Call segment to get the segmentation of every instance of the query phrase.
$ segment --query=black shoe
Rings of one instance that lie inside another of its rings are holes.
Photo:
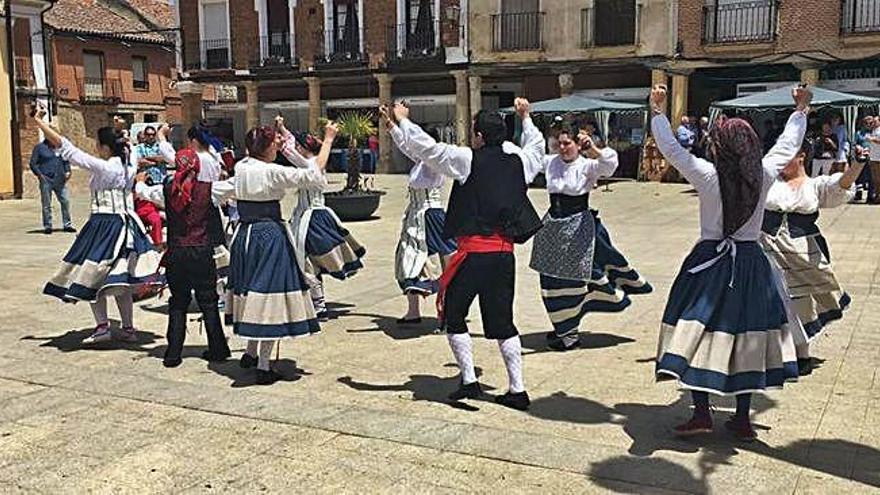
[[[465,399],[477,399],[482,395],[482,391],[478,381],[468,384],[460,384],[459,388],[447,397],[452,401],[459,401]]]
[[[325,310],[316,313],[316,319],[320,322],[327,322],[329,319],[329,311]]]
[[[71,226],[70,226],[62,228],[64,229],[62,230],[67,233],[76,233],[77,231],[77,229]]]
[[[798,359],[797,361],[799,376],[805,376],[810,375],[813,371],[813,366],[811,357],[804,359]]]
[[[258,363],[258,358],[250,356],[250,355],[246,353],[242,355],[239,363],[240,367],[245,369],[252,368],[256,367]]]
[[[508,392],[495,398],[495,402],[500,405],[521,411],[524,411],[528,409],[531,403],[527,392],[524,391],[520,393],[514,393]]]
[[[52,228],[44,228],[43,231],[44,234],[47,235],[51,235],[53,232]]]
[[[417,325],[422,323],[422,319],[421,317],[417,317],[417,318],[408,319],[404,318],[400,318],[395,321],[399,325]]]
[[[572,342],[566,345],[565,338],[562,338],[556,335],[555,332],[550,332],[547,336],[547,344],[549,348],[556,351],[561,352],[572,350],[581,346],[580,340],[581,339],[577,338]]]
[[[860,188],[859,190],[857,190],[854,197],[854,201],[856,201],[858,202],[862,200],[863,196],[863,192]]]
[[[163,359],[163,366],[166,368],[175,368],[181,365],[182,364],[182,360],[181,358],[177,358],[175,359]]]
[[[221,355],[217,355],[213,354],[210,350],[204,350],[201,356],[204,360],[211,362],[221,362],[226,361],[230,356],[229,352]]]
[[[282,376],[273,370],[269,370],[267,371],[258,369],[256,383],[259,385],[270,385],[282,379]]]

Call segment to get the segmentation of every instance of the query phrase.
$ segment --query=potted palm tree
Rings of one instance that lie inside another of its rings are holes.
[[[344,221],[369,219],[379,207],[380,199],[384,192],[371,189],[372,179],[363,177],[361,173],[362,167],[362,155],[359,144],[364,142],[376,132],[372,114],[368,112],[347,111],[340,114],[336,121],[339,127],[339,135],[348,139],[346,181],[344,188],[340,191],[331,192],[325,194],[326,205],[330,208]]]

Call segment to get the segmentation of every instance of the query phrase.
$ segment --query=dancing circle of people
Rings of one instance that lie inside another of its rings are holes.
[[[111,126],[98,130],[96,157],[85,153],[44,122],[45,108],[36,108],[32,116],[52,146],[73,165],[90,173],[91,216],[43,292],[67,302],[88,301],[97,324],[83,344],[135,339],[132,291],[146,285],[168,285],[170,296],[164,366],[180,366],[189,306],[194,292],[207,333],[206,361],[222,361],[231,357],[220,313],[220,285],[226,322],[247,345],[239,366],[255,369],[257,384],[270,384],[282,378],[271,367],[271,353],[278,340],[317,333],[327,314],[322,277],[346,279],[361,270],[366,252],[324,202],[325,171],[339,128],[328,121],[322,138],[285,128],[283,117],[246,133],[247,155],[226,176],[220,155],[222,144],[200,125],[188,130],[189,146],[176,152],[168,140],[168,126],[158,129],[159,151],[176,170],[156,185],[128,159],[127,138]],[[467,316],[478,297],[485,337],[497,341],[509,380],[508,392],[494,398],[498,404],[523,411],[531,406],[524,382],[521,343],[514,316],[515,272],[514,245],[534,240],[529,266],[539,274],[542,300],[553,329],[545,335],[548,348],[563,352],[580,346],[579,327],[589,312],[622,312],[632,303],[629,296],[654,290],[617,249],[589,198],[599,179],[616,172],[618,153],[595,142],[589,133],[565,124],[554,133],[559,153],[547,156],[545,138],[530,118],[530,102],[517,98],[514,107],[522,126],[521,146],[506,140],[505,121],[498,112],[481,110],[473,119],[471,147],[444,144],[409,119],[409,107],[401,101],[378,111],[395,145],[414,163],[409,175],[409,197],[395,254],[395,277],[409,305],[398,326],[421,323],[421,299],[436,294],[438,317],[461,375],[450,401],[477,399],[483,395],[476,373]],[[722,117],[711,127],[707,158],[697,158],[679,144],[665,114],[667,88],[658,84],[650,93],[652,135],[662,155],[695,187],[699,200],[701,235],[674,280],[662,318],[655,370],[657,380],[674,379],[693,395],[693,418],[672,430],[679,437],[707,433],[714,429],[709,396],[736,396],[736,412],[724,425],[740,441],[757,438],[750,420],[751,396],[811,373],[810,344],[829,322],[840,319],[850,300],[835,278],[826,241],[816,224],[820,208],[840,206],[853,197],[853,185],[864,164],[856,163],[845,172],[813,178],[807,176],[813,145],[805,136],[812,93],[803,84],[792,90],[794,110],[774,147],[762,157],[762,142],[746,120]],[[166,209],[168,249],[160,256],[135,212],[135,199]],[[540,172],[545,174],[551,207],[541,219],[527,196],[528,186]],[[122,321],[118,333],[109,328],[107,297],[114,296]],[[297,192],[297,202],[288,223],[283,218],[281,201],[288,192]],[[445,211],[442,191],[446,178],[453,180]],[[235,231],[227,244],[223,215]],[[279,152],[295,166],[275,164]]]

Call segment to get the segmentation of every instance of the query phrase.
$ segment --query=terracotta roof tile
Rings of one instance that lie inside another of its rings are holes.
[[[139,6],[129,5],[126,1],[100,0],[58,0],[45,16],[46,24],[59,31],[117,37],[125,40],[168,43],[171,38],[159,32],[149,32],[172,26],[174,17],[171,11],[170,25],[165,23],[170,20],[166,15],[163,22],[154,18],[154,14],[161,14],[162,9],[155,6],[161,0],[141,0],[133,1]],[[140,4],[154,4],[148,13],[142,10]],[[138,13],[142,14],[146,19],[139,18]]]

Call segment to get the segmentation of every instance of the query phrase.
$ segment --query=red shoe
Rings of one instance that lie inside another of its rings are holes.
[[[751,442],[757,439],[757,434],[747,417],[744,420],[734,416],[725,422],[726,429],[732,433],[738,440],[746,442]]]
[[[676,436],[683,437],[687,437],[707,433],[711,433],[713,429],[713,422],[710,414],[695,413],[693,417],[686,423],[676,426],[673,431]]]

